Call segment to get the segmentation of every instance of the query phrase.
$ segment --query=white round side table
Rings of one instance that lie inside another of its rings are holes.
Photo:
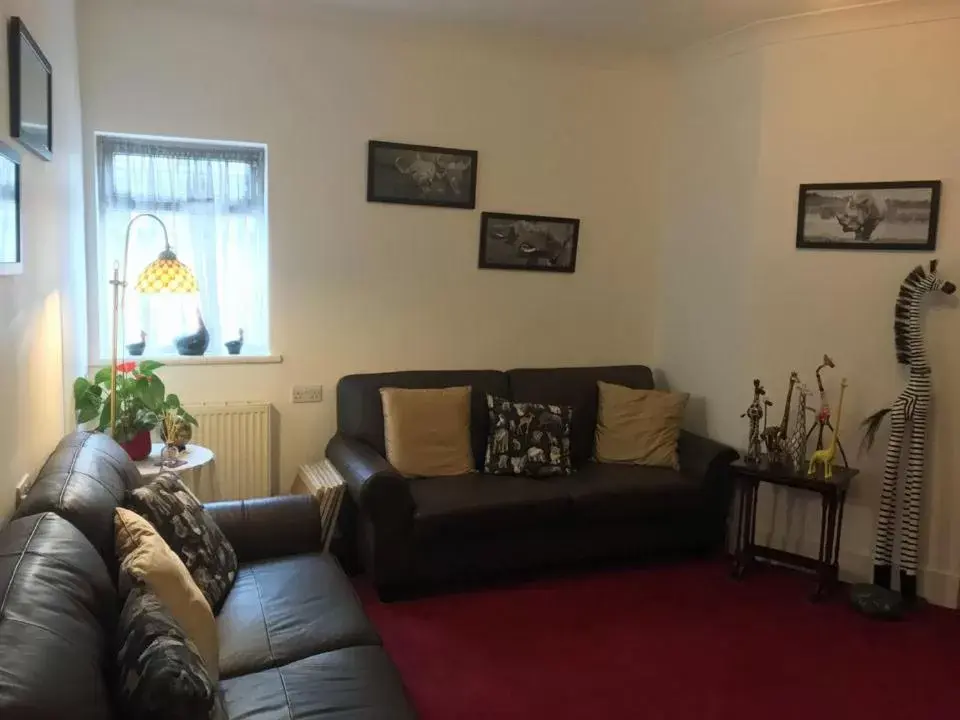
[[[207,466],[211,466],[215,459],[215,455],[212,450],[203,446],[194,444],[188,444],[184,451],[180,452],[177,459],[183,463],[173,467],[161,467],[161,453],[165,446],[163,443],[153,443],[150,455],[146,459],[134,462],[142,478],[154,477],[164,470],[172,471],[182,475],[185,481],[191,485],[190,489],[198,498],[200,502],[216,500],[215,496],[203,497],[212,493],[202,491],[200,482],[202,469]]]

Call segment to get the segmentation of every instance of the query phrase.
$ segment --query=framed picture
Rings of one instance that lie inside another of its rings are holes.
[[[580,219],[482,212],[479,257],[479,268],[495,269],[526,270],[571,273],[575,272]]]
[[[935,250],[941,187],[940,181],[905,181],[895,182],[808,184],[800,185],[796,248],[930,251]]]
[[[20,186],[20,156],[15,150],[0,142],[0,275],[13,275],[23,273],[23,254],[21,237]]]
[[[52,69],[49,62],[19,17],[14,17],[10,19],[8,37],[11,135],[28,149],[47,160],[52,159],[53,147]]]
[[[391,203],[469,209],[475,208],[478,155],[476,151],[421,145],[412,145],[370,140],[368,154],[367,201]]]

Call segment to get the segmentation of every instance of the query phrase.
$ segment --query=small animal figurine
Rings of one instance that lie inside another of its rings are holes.
[[[847,381],[845,377],[841,382],[837,413],[836,428],[833,433],[832,441],[829,447],[825,449],[817,450],[813,455],[809,464],[807,473],[812,476],[816,474],[816,465],[819,464],[823,466],[823,475],[824,479],[828,479],[832,478],[833,462],[836,456],[838,447],[844,395],[847,385]]]
[[[238,339],[226,342],[224,344],[227,350],[230,355],[239,355],[244,343],[244,332],[241,327],[238,334]]]
[[[789,414],[792,406],[792,395],[794,387],[799,380],[797,372],[793,371],[790,376],[782,420],[779,425],[763,429],[764,440],[767,447],[769,461],[773,464],[778,464],[786,462],[788,453],[787,452]]]
[[[760,421],[764,416],[764,409],[761,400],[765,395],[765,391],[759,379],[754,379],[754,395],[753,400],[749,407],[740,417],[749,419],[748,449],[744,460],[749,463],[760,463],[762,453]]]
[[[820,450],[824,448],[824,428],[828,429],[833,432],[834,428],[831,422],[831,410],[821,373],[826,368],[832,369],[837,366],[829,355],[824,354],[822,364],[816,368],[815,374],[817,381],[820,403],[819,410],[809,410],[816,413],[816,423],[811,426],[807,432],[807,444],[814,432],[817,432],[817,438],[814,450]],[[838,448],[845,467],[849,465],[842,442],[838,442]]]
[[[206,327],[199,309],[198,308],[197,313],[199,328],[197,332],[190,335],[183,336],[176,339],[175,343],[178,353],[183,356],[200,356],[204,355],[209,346],[210,337],[209,332]]]
[[[800,471],[806,462],[807,432],[806,424],[808,411],[807,398],[812,394],[805,384],[801,383],[798,386],[798,403],[794,428],[788,444],[788,451],[793,463],[794,468]]]
[[[142,356],[145,350],[147,334],[141,330],[140,334],[141,340],[140,342],[133,343],[126,345],[127,353],[131,356]]]

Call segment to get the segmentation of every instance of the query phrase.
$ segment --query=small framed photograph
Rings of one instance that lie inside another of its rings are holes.
[[[46,160],[52,160],[53,147],[52,66],[20,18],[14,17],[9,22],[8,39],[11,135],[29,150]]]
[[[800,185],[796,248],[933,251],[936,245],[941,185],[940,181],[905,181],[897,182],[810,184]]]
[[[568,273],[575,273],[580,220],[568,218],[483,212],[482,216],[479,255],[479,268],[491,269],[525,270]]]
[[[15,275],[23,273],[23,252],[21,236],[21,200],[20,177],[20,156],[15,150],[0,142],[0,275]]]
[[[367,201],[375,202],[468,209],[475,209],[476,203],[478,151],[378,141],[370,141],[368,151]]]

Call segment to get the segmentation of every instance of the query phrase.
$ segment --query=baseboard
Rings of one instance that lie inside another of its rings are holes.
[[[918,574],[918,594],[932,604],[955,609],[960,599],[960,575],[946,570],[931,568],[921,568]],[[872,580],[873,565],[872,556],[841,551],[839,560],[841,581],[851,583],[868,582]],[[797,548],[797,543],[785,543],[782,538],[774,538],[769,541],[772,547],[796,552],[809,557],[816,557],[820,546],[812,542],[802,542]],[[761,542],[769,542],[766,538]]]

